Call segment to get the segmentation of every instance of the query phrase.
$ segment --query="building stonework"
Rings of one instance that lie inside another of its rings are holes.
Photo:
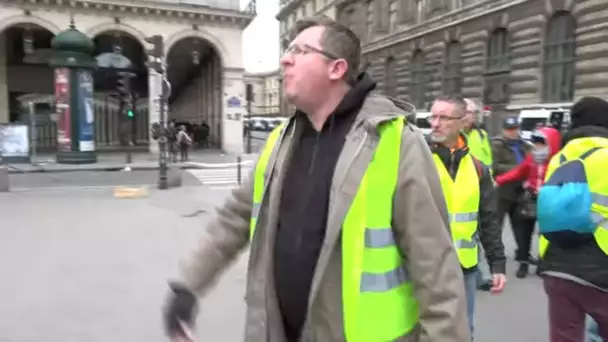
[[[477,99],[501,112],[527,105],[556,104],[567,106],[581,97],[593,95],[604,97],[608,94],[608,41],[602,40],[603,33],[608,29],[608,1],[601,0],[351,0],[330,1],[315,12],[306,12],[310,15],[325,13],[347,25],[360,36],[363,44],[362,69],[366,69],[378,83],[378,89],[388,95],[413,102],[419,108],[427,109],[434,98],[440,94],[453,93]],[[314,8],[310,0],[285,1],[277,17],[281,23],[281,44],[285,46],[289,31],[303,12],[300,8]]]
[[[158,0],[125,1],[113,0],[76,0],[72,1],[54,0],[1,0],[0,5],[0,123],[10,122],[17,106],[9,104],[16,93],[37,93],[53,102],[53,71],[44,63],[8,62],[6,47],[9,34],[15,34],[15,29],[48,31],[51,37],[68,28],[72,20],[77,29],[93,40],[103,36],[116,35],[131,39],[142,49],[150,49],[150,44],[145,41],[146,37],[161,35],[164,39],[164,51],[168,67],[168,79],[178,75],[187,77],[175,78],[169,109],[169,119],[199,124],[205,120],[211,129],[210,138],[213,144],[228,152],[242,153],[242,117],[245,112],[244,103],[245,86],[242,56],[242,32],[255,16],[255,0],[251,2],[246,10],[239,9],[240,5],[236,0],[223,2],[221,7],[208,6],[213,2],[205,1],[205,6]],[[96,147],[111,149],[120,144],[117,131],[120,124],[120,111],[118,101],[96,88],[94,96]],[[149,125],[159,119],[154,101],[160,93],[162,81],[156,73],[143,70],[148,81],[142,96],[135,101],[137,117],[133,141],[138,144],[149,143],[150,151],[157,152],[157,145],[149,136]],[[52,126],[49,130],[48,147],[53,149],[56,131]],[[191,65],[197,72],[188,73],[183,64]],[[200,54],[200,60],[188,55],[195,50]]]
[[[256,73],[245,73],[245,81],[253,86],[253,99],[251,107],[251,115],[256,116],[283,116],[288,113],[281,112],[281,91],[280,70],[273,70],[275,71]]]

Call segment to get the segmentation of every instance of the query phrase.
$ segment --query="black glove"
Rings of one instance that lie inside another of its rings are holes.
[[[180,322],[190,327],[193,327],[197,309],[197,299],[195,295],[182,284],[170,282],[169,286],[171,290],[164,312],[165,332],[170,336],[183,335],[183,331]]]

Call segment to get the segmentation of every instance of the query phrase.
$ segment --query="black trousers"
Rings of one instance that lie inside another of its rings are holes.
[[[511,222],[511,227],[517,248],[515,258],[516,261],[523,262],[528,262],[530,258],[531,254],[532,239],[536,221],[535,219],[522,218],[518,213],[518,202],[504,199],[499,199],[498,214],[500,218],[500,222],[501,228],[504,224],[504,219],[505,215],[508,215]]]
[[[185,143],[181,143],[179,144],[180,154],[180,161],[183,162],[188,160],[188,156],[189,144]]]

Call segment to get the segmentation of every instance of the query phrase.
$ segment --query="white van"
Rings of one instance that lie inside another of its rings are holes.
[[[423,134],[428,135],[431,131],[431,126],[429,122],[428,123],[428,119],[431,114],[430,112],[416,112],[416,121],[415,125],[420,128],[423,133]]]
[[[546,104],[519,106],[518,118],[520,125],[520,130],[522,138],[529,140],[533,131],[539,126],[554,125],[560,126],[557,128],[563,130],[570,126],[570,111],[571,103],[565,103],[556,105]],[[508,108],[508,110],[514,110],[514,107]]]

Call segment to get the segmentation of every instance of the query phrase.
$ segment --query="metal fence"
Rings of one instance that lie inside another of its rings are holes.
[[[149,133],[148,110],[147,99],[140,100],[136,105],[134,118],[126,120],[121,112],[117,101],[109,97],[96,96],[93,102],[94,108],[95,132],[94,132],[96,147],[97,150],[113,150],[122,148],[121,139],[121,129],[128,128],[135,145],[143,145],[148,146]],[[57,126],[56,119],[52,112],[36,112],[33,117],[24,109],[19,118],[18,122],[29,126],[31,145],[35,147],[37,153],[48,153],[56,151],[57,147]]]

